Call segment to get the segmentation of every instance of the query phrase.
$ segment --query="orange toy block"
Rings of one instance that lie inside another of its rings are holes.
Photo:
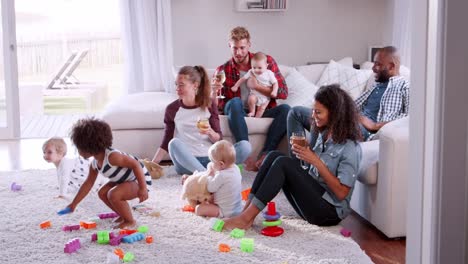
[[[137,232],[137,230],[121,229],[119,232],[119,234],[124,234],[129,235]]]
[[[151,244],[153,241],[153,237],[151,236],[147,236],[146,239],[146,243]]]
[[[122,249],[118,248],[117,247],[114,251],[114,255],[115,253],[118,257],[119,256],[120,259],[123,259],[124,255],[124,253]]]
[[[96,228],[96,223],[94,222],[88,222],[82,221],[84,222],[80,222],[80,226],[86,229],[91,229]]]
[[[195,208],[189,205],[185,205],[182,209],[182,211],[187,212],[195,212]]]
[[[247,200],[251,190],[251,188],[247,188],[249,189],[246,189],[241,192],[242,200],[246,201]]]
[[[50,228],[51,226],[51,222],[49,221],[45,221],[41,223],[40,224],[40,228],[43,229]]]
[[[219,251],[222,252],[230,252],[230,250],[231,250],[229,245],[221,243],[220,245],[219,243]]]

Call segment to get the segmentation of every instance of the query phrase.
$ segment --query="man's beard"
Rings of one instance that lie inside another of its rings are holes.
[[[380,73],[376,74],[376,82],[380,82],[383,83],[388,82],[391,76],[390,75],[389,71],[387,70],[382,70]]]
[[[239,59],[235,57],[235,62],[241,64],[239,63],[243,63],[247,61],[248,59],[248,55],[245,55],[243,58]]]

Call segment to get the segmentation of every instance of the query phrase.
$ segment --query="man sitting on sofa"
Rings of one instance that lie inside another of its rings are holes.
[[[235,93],[231,89],[237,81],[251,69],[251,59],[253,54],[249,52],[251,44],[250,41],[250,35],[247,29],[243,27],[235,27],[230,33],[229,46],[232,54],[232,58],[222,65],[218,67],[216,72],[224,71],[226,78],[224,85],[217,83],[211,84],[215,93],[212,96],[221,95],[225,97],[218,100],[218,107],[221,113],[227,115],[229,127],[236,142],[244,140],[248,140],[248,130],[246,122],[244,118],[246,114],[247,100],[250,91],[249,88],[257,91],[269,97],[272,90],[268,87],[262,86],[255,78],[251,78],[245,83]],[[286,119],[290,106],[285,104],[277,106],[273,97],[262,117],[269,117],[274,119],[269,128],[264,146],[258,158],[251,156],[245,161],[247,170],[257,170],[266,152],[276,149],[281,140],[286,133]],[[288,94],[288,90],[284,79],[275,61],[272,57],[267,55],[267,59],[268,69],[274,73],[278,83],[278,88],[277,99],[286,99]]]
[[[375,83],[372,88],[362,93],[355,101],[360,113],[360,122],[361,132],[364,140],[371,140],[377,131],[388,122],[407,116],[409,111],[409,82],[403,77],[399,75],[400,59],[397,49],[392,46],[387,46],[379,50],[374,57],[374,65],[372,69],[375,74]],[[291,108],[287,118],[288,137],[290,137],[291,133],[305,129],[309,130],[310,126],[311,109],[304,107],[299,106]]]
[[[375,83],[372,88],[364,92],[355,101],[361,113],[360,122],[361,132],[364,140],[371,140],[379,129],[387,123],[394,120],[402,118],[408,115],[409,111],[409,82],[403,77],[399,75],[400,63],[400,58],[397,49],[392,46],[387,46],[379,50],[374,57],[374,64],[372,68],[375,74]]]

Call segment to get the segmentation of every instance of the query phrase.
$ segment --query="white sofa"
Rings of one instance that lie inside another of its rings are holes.
[[[404,180],[407,176],[407,159],[403,158],[407,150],[407,123],[393,126],[392,122],[383,127],[379,133],[381,140],[362,143],[364,157],[362,166],[363,170],[360,174],[351,202],[353,209],[383,232],[389,237],[405,236],[406,185]],[[143,158],[151,158],[161,143],[164,131],[164,125],[163,118],[166,105],[176,99],[176,95],[162,92],[145,92],[143,93],[127,95],[112,103],[105,110],[101,116],[112,126],[115,147]],[[338,81],[344,86],[349,87],[348,91],[355,97],[366,87],[370,85],[371,71],[367,69],[358,71],[352,68],[353,63],[351,58],[344,58],[336,63],[307,65],[295,67],[280,66],[289,88],[289,96],[287,100],[279,100],[279,103],[287,103],[293,106],[297,105],[310,106],[317,86]],[[268,128],[272,120],[268,118],[246,118],[253,153],[259,153],[264,143]],[[225,116],[220,116],[222,130],[225,139],[232,141],[232,136]],[[280,145],[280,150],[287,152],[287,141],[285,138]],[[369,67],[369,63],[363,65]]]

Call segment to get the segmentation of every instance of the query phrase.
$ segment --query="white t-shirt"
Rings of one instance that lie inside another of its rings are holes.
[[[57,168],[57,176],[59,187],[59,195],[64,196],[68,193],[76,193],[79,189],[88,176],[89,172],[90,165],[90,161],[87,160],[80,157],[74,158],[63,158],[60,162]],[[97,190],[108,181],[99,175],[96,181],[93,189]]]
[[[266,71],[259,75],[256,75],[251,69],[241,78],[247,79],[253,76],[255,76],[258,81],[259,82],[264,86],[270,87],[271,86],[275,83],[277,83],[277,80],[274,73],[270,70],[267,69]]]
[[[208,181],[207,186],[208,191],[214,194],[214,203],[217,204],[220,209],[220,213],[219,217],[231,217],[239,214],[242,212],[241,191],[242,188],[241,183],[242,177],[239,169],[235,164],[232,167],[216,172],[214,176],[208,177]]]

